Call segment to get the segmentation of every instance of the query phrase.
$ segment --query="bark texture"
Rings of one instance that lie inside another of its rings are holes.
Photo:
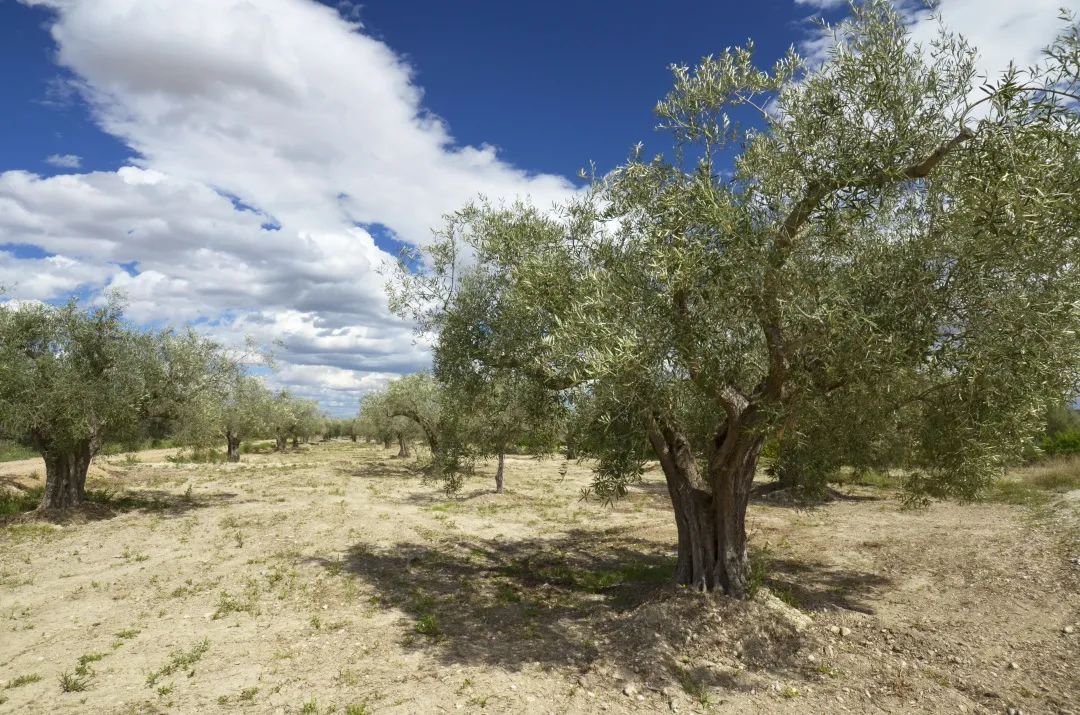
[[[88,470],[93,454],[90,442],[86,441],[69,450],[62,450],[54,448],[43,454],[46,466],[46,483],[39,509],[65,509],[79,506],[85,501],[85,484]]]
[[[720,591],[737,598],[746,598],[749,588],[749,571],[745,525],[745,513],[762,440],[738,425],[730,425],[719,434],[708,459],[704,476],[699,471],[698,462],[686,437],[676,428],[656,422],[649,433],[650,441],[663,469],[675,515],[678,537],[678,553],[675,582],[703,591]]]
[[[407,458],[411,456],[409,445],[404,436],[400,432],[397,437],[399,445],[399,451],[396,456],[399,458]]]

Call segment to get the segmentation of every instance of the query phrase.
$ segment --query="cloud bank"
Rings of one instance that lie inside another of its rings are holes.
[[[352,412],[358,395],[397,374],[427,365],[427,347],[414,345],[410,329],[389,315],[378,270],[391,259],[363,226],[379,225],[397,240],[423,245],[443,214],[478,196],[528,198],[542,206],[567,197],[576,187],[563,177],[525,172],[500,158],[493,147],[457,145],[445,121],[426,112],[411,70],[392,50],[333,9],[307,0],[25,0],[48,10],[57,59],[100,127],[129,145],[134,157],[118,171],[42,176],[18,170],[0,173],[0,233],[7,243],[37,246],[47,255],[27,257],[11,250],[0,252],[0,281],[16,299],[55,299],[76,291],[122,290],[128,297],[130,318],[145,323],[197,321],[209,332],[234,339],[247,333],[262,341],[280,340],[278,380],[338,411]],[[78,156],[50,156],[47,162],[65,169],[79,168]]]

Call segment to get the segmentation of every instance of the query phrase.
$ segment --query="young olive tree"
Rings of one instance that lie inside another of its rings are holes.
[[[496,457],[495,491],[502,494],[504,486],[505,455],[511,447],[539,454],[551,451],[566,420],[564,405],[555,391],[548,389],[520,369],[509,365],[489,364],[475,359],[472,348],[478,330],[505,334],[515,327],[501,323],[498,315],[486,309],[499,290],[499,278],[477,270],[462,277],[454,296],[455,310],[439,314],[437,326],[427,325],[425,329],[436,327],[439,337],[435,345],[433,376],[438,385],[441,442],[438,457],[439,471],[452,489],[460,486],[460,473],[470,471],[475,458]]]
[[[150,424],[171,424],[180,410],[180,403],[200,390],[204,378],[202,358],[208,351],[204,342],[192,334],[155,334],[136,331],[123,323],[121,305],[113,299],[104,306],[86,312],[74,300],[62,306],[28,304],[0,306],[0,433],[33,447],[45,460],[46,482],[40,508],[60,509],[80,506],[84,500],[87,473],[91,461],[106,441],[124,441],[144,437]]]
[[[674,72],[674,87],[656,111],[680,145],[674,162],[633,157],[555,219],[527,207],[472,206],[453,215],[430,252],[427,273],[406,277],[392,296],[396,306],[438,329],[461,309],[455,297],[470,273],[494,277],[479,318],[470,318],[466,349],[472,361],[520,369],[552,389],[580,385],[603,413],[590,451],[598,458],[596,493],[614,495],[640,474],[646,457],[658,460],[666,478],[678,532],[677,583],[745,598],[749,589],[745,512],[764,440],[793,431],[826,461],[887,457],[910,470],[909,488],[923,495],[974,497],[1038,429],[1045,407],[1077,386],[1080,356],[1080,120],[1076,107],[1080,51],[1076,26],[1069,26],[1037,66],[979,85],[969,45],[944,31],[930,47],[915,47],[890,3],[874,0],[856,6],[825,63],[807,68],[792,51],[768,72],[754,66],[750,48],[730,50]],[[760,112],[758,127],[740,128],[731,112]],[[458,260],[469,245],[472,268]],[[729,175],[721,157],[734,156]]]
[[[439,459],[440,474],[448,480],[452,488],[460,486],[460,473],[470,471],[474,459],[492,457],[496,458],[495,493],[504,492],[505,456],[509,450],[524,450],[532,454],[541,455],[552,451],[560,438],[563,425],[563,408],[555,394],[515,371],[498,371],[490,375],[476,376],[476,381],[443,383],[441,396],[442,436]]]

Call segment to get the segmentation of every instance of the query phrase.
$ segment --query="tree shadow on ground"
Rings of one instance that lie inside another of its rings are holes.
[[[345,467],[338,467],[338,472],[343,475],[356,478],[412,478],[423,476],[423,470],[418,467],[413,468],[403,460],[392,461],[388,459],[359,465],[352,465]]]
[[[839,609],[858,612],[871,615],[875,612],[868,600],[876,591],[891,584],[892,580],[876,573],[839,570],[825,563],[772,557],[764,555],[767,574],[766,584],[786,601],[802,610],[811,611],[821,611]]]
[[[127,513],[151,513],[167,517],[180,517],[192,511],[231,502],[238,494],[230,492],[192,493],[177,493],[153,489],[123,490],[87,489],[85,504],[75,508],[42,510],[36,509],[41,497],[42,487],[26,490],[22,497],[22,509],[16,513],[0,516],[0,528],[13,524],[39,522],[66,524],[105,520]]]
[[[684,646],[682,629],[720,608],[732,633],[726,648],[745,636],[739,629],[763,630],[753,615],[765,612],[755,604],[690,592],[670,585],[675,561],[668,548],[615,529],[602,532],[576,530],[559,537],[506,541],[495,539],[447,539],[434,544],[398,543],[384,548],[359,543],[339,559],[312,559],[332,572],[349,574],[376,589],[372,600],[406,613],[402,636],[405,644],[430,651],[445,664],[478,664],[516,669],[528,664],[579,669],[598,659],[619,663],[651,662],[650,668],[681,673],[677,657]],[[763,669],[792,672],[795,650],[783,641],[795,631],[774,639]],[[876,582],[866,574],[847,574],[845,584],[854,591]]]
[[[798,511],[807,511],[819,508],[835,502],[875,502],[884,501],[890,497],[886,495],[876,494],[859,494],[847,493],[828,486],[823,493],[808,493],[780,486],[778,482],[755,483],[750,495],[750,504],[792,509]]]
[[[409,503],[419,506],[425,506],[440,505],[449,503],[458,504],[465,504],[469,502],[488,495],[498,498],[502,498],[508,501],[514,497],[513,491],[509,489],[502,495],[496,494],[494,488],[464,489],[449,493],[443,488],[438,485],[432,485],[435,489],[425,492],[414,492],[399,496],[400,501]]]

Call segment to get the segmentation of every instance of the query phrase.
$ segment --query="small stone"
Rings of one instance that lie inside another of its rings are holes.
[[[834,634],[840,634],[841,630],[839,626],[833,625],[834,626],[830,626],[830,632]]]
[[[631,697],[637,694],[637,689],[634,685],[629,684],[623,688],[623,694],[629,697]]]
[[[645,696],[641,694],[639,694],[635,697],[638,702],[644,702],[645,700]]]
[[[851,629],[846,627],[840,627],[838,632],[841,637],[846,637],[851,634]]]
[[[1066,625],[1062,630],[1063,633],[1067,635],[1072,634],[1075,632],[1075,627],[1071,625]]]
[[[1011,670],[1015,670],[1019,669],[1019,667],[1017,663],[1013,662],[1009,662],[1007,667]]]

